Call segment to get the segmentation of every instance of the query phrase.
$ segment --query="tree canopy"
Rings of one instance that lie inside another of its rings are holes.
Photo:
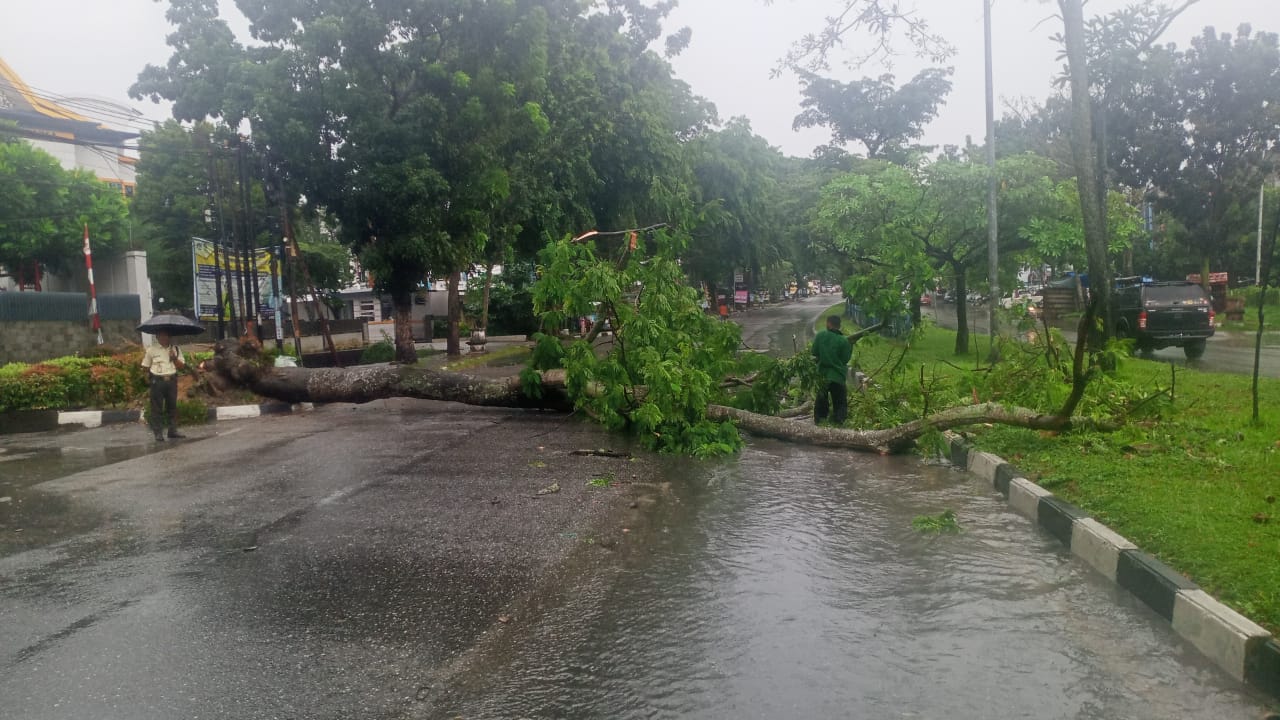
[[[83,235],[86,224],[90,230],[94,253],[106,258],[129,247],[128,205],[120,192],[111,188],[89,172],[81,170],[66,171],[53,156],[20,140],[0,141],[0,261],[16,278],[34,284],[41,271],[66,272],[83,265]]]

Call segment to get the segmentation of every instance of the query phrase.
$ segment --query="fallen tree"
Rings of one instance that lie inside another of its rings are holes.
[[[613,331],[607,342],[565,341],[549,334],[540,335],[529,366],[517,377],[487,379],[461,373],[394,364],[341,369],[275,368],[263,362],[257,346],[222,340],[204,367],[225,384],[247,388],[260,395],[292,403],[366,402],[398,396],[484,406],[581,412],[610,429],[633,431],[654,449],[703,455],[730,453],[741,447],[741,432],[805,443],[879,453],[902,452],[926,434],[977,424],[998,423],[1054,432],[1082,426],[1106,430],[1112,424],[1074,417],[1095,368],[1089,364],[1083,343],[1097,308],[1091,307],[1080,323],[1080,337],[1069,369],[1049,346],[1044,355],[1052,372],[1070,383],[1070,394],[1057,412],[1047,413],[990,401],[955,405],[935,412],[913,410],[905,402],[896,425],[874,429],[821,428],[797,417],[806,407],[783,409],[779,399],[785,392],[802,400],[817,384],[816,366],[806,352],[781,362],[756,354],[741,355],[738,326],[721,322],[700,311],[697,294],[683,284],[683,270],[662,251],[641,260],[642,246],[631,247],[620,263],[597,259],[591,245],[562,241],[544,252],[544,275],[535,290],[535,309],[549,330],[595,309],[599,328],[606,320]],[[851,335],[851,344],[873,331],[874,327]]]
[[[394,397],[447,401],[479,406],[531,409],[571,412],[577,405],[570,393],[566,370],[547,370],[536,373],[538,388],[531,393],[530,376],[484,379],[463,373],[392,364],[341,369],[276,368],[262,364],[257,346],[222,340],[216,345],[214,358],[202,367],[224,382],[243,387],[263,396],[291,403],[367,402]],[[707,404],[704,415],[711,421],[731,422],[739,429],[753,435],[815,445],[886,454],[907,451],[925,434],[979,424],[993,423],[1053,432],[1083,426],[1097,430],[1114,430],[1117,424],[1071,417],[1086,387],[1082,330],[1073,361],[1074,383],[1066,407],[1054,414],[990,402],[952,407],[887,429],[851,429],[815,426],[804,419],[812,405],[806,404],[772,416],[718,404]],[[584,395],[599,397],[609,394],[609,387],[596,382],[583,388]],[[632,401],[639,403],[648,395],[646,387],[631,388]],[[757,379],[753,377],[724,385],[745,385]],[[1092,309],[1081,322],[1081,330],[1091,322]]]

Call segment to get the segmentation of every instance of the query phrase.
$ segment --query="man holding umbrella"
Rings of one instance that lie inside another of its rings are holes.
[[[155,435],[157,441],[165,441],[163,430],[166,417],[168,422],[168,437],[176,439],[186,437],[177,431],[177,371],[185,367],[181,352],[171,342],[170,333],[158,330],[155,334],[156,343],[148,347],[144,353],[141,363],[143,367],[149,369],[150,399],[149,424]]]
[[[179,315],[166,313],[154,316],[138,327],[139,331],[155,334],[156,343],[147,348],[140,364],[149,371],[150,397],[149,423],[157,441],[165,441],[163,429],[167,418],[168,437],[175,439],[186,437],[177,431],[177,371],[186,367],[181,352],[171,341],[174,334],[195,335],[203,332],[203,327],[197,323]]]

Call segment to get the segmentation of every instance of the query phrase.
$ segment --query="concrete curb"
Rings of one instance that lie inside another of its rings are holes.
[[[1056,538],[1093,569],[1130,592],[1172,625],[1172,630],[1233,677],[1276,698],[1280,698],[1280,643],[1266,630],[1215,599],[1198,586],[1073,505],[1066,502],[1022,476],[1014,467],[996,455],[978,451],[959,434],[947,433],[950,462],[991,483],[1015,511],[1033,521]]]
[[[90,429],[110,424],[133,423],[142,421],[142,412],[137,410],[108,410],[64,411],[45,410],[41,411],[21,411],[13,413],[0,413],[0,435],[57,430],[70,425],[74,429]],[[254,418],[266,415],[307,411],[313,409],[312,403],[293,404],[277,403],[267,403],[256,405],[246,405],[208,408],[208,422]]]

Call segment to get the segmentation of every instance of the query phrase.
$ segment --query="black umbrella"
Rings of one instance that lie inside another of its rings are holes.
[[[202,334],[206,329],[198,322],[176,313],[161,313],[155,315],[137,327],[138,331],[151,334],[165,332],[173,336],[192,336]]]

